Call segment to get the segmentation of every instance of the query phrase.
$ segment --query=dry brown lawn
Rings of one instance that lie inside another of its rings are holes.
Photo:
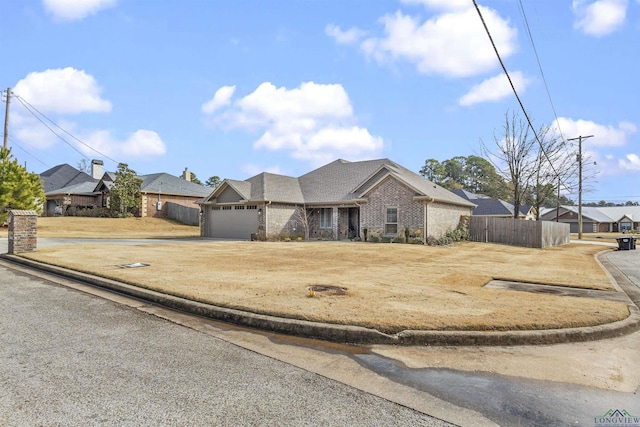
[[[199,226],[189,226],[168,220],[153,218],[95,218],[73,217],[43,217],[38,219],[38,237],[77,238],[174,238],[199,236]]]
[[[25,257],[56,265],[60,265],[160,291],[222,306],[300,319],[371,327],[390,333],[408,329],[485,330],[545,329],[594,325],[624,319],[629,313],[626,304],[599,300],[484,288],[484,284],[494,278],[598,289],[613,289],[610,279],[595,260],[595,254],[604,248],[593,245],[569,245],[541,250],[477,243],[467,243],[444,247],[428,247],[417,245],[332,242],[227,242],[203,240],[191,242],[163,242],[131,246],[112,244],[70,245],[40,249]],[[106,236],[157,237],[169,235],[173,230],[161,230],[162,224],[179,228],[180,237],[190,236],[197,227],[190,227],[185,231],[174,224],[158,220],[116,220],[107,220]],[[40,226],[47,226],[39,235],[57,235],[67,221],[65,235],[85,235],[89,230],[73,231],[76,219],[54,218],[57,231],[48,230],[48,221],[40,221]],[[317,292],[312,297],[307,289],[312,286],[338,286],[348,289],[343,296]],[[118,266],[135,262],[148,263],[150,267],[122,268]],[[151,229],[146,236],[144,229],[148,224]],[[84,220],[79,223],[84,228],[89,222]],[[126,230],[131,223],[134,231]]]

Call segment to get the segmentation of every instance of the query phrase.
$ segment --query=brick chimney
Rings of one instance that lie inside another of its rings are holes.
[[[191,180],[191,172],[187,169],[189,168],[185,168],[184,172],[183,173],[183,179],[190,182]]]
[[[97,180],[101,179],[104,174],[104,164],[102,160],[97,160],[93,159],[91,163],[91,172],[92,178],[97,179]]]

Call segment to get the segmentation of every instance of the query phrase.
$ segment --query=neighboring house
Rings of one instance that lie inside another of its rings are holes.
[[[265,172],[243,181],[225,179],[201,204],[201,235],[206,237],[240,239],[258,238],[263,239],[279,236],[303,236],[306,221],[310,237],[335,240],[370,237],[389,238],[405,237],[405,229],[412,238],[425,240],[425,236],[439,237],[458,226],[462,216],[469,216],[475,205],[388,159],[354,162],[337,160],[297,178],[273,174]]]
[[[102,161],[93,160],[92,165],[92,173],[93,177],[66,164],[57,166],[39,174],[45,183],[46,208],[43,212],[44,216],[62,215],[70,207],[84,208],[109,207],[109,194],[115,179],[115,172],[104,172]],[[186,169],[183,178],[164,173],[158,173],[139,176],[142,180],[141,189],[141,207],[135,216],[146,217],[166,217],[167,213],[166,202],[171,202],[198,209],[197,202],[210,194],[210,188],[190,182],[190,173]]]
[[[53,216],[61,213],[63,206],[91,206],[96,195],[93,190],[94,190],[100,176],[91,176],[67,164],[61,164],[45,171],[40,174],[43,184],[46,200],[42,215],[45,216]],[[102,161],[92,161],[92,171],[101,174]]]
[[[582,229],[583,233],[599,232],[622,232],[640,229],[640,206],[591,207],[582,206]],[[561,206],[559,210],[554,209],[547,212],[542,216],[542,220],[555,221],[569,223],[571,232],[576,234],[579,230],[578,221],[578,206]]]
[[[485,195],[472,193],[461,189],[450,190],[457,195],[466,199],[476,205],[472,213],[473,216],[485,216],[509,218],[514,218],[514,205],[496,198],[491,198]],[[520,206],[518,218],[526,220],[536,220],[535,208],[530,205],[523,205],[525,206]]]

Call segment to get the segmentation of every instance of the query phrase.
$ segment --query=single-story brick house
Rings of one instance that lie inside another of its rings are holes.
[[[468,217],[475,205],[388,159],[352,162],[339,159],[297,178],[265,172],[243,181],[226,179],[207,197],[201,202],[201,235],[205,237],[239,239],[303,236],[307,227],[311,239],[318,238],[336,240],[367,237],[388,238],[404,238],[406,232],[414,239],[426,240],[425,236],[439,237],[458,226],[462,217]]]
[[[191,173],[186,169],[181,178],[165,173],[157,173],[137,176],[142,179],[141,190],[141,207],[136,216],[143,217],[167,217],[167,202],[170,202],[193,208],[198,208],[197,203],[210,194],[211,188],[190,182]],[[109,203],[109,193],[115,181],[115,172],[105,172],[95,188],[98,195],[96,199],[97,206],[107,207]]]
[[[589,206],[582,206],[582,215],[583,233],[602,232],[621,232],[633,230],[640,230],[640,206],[591,207]],[[558,213],[557,209],[550,209],[541,216],[543,220],[563,222],[570,224],[570,232],[577,233],[579,229],[578,222],[578,206],[561,206]]]
[[[43,211],[43,216],[63,215],[69,207],[88,209],[99,207],[109,207],[109,193],[115,179],[115,172],[104,172],[102,160],[93,160],[92,165],[92,176],[74,168],[67,164],[56,166],[40,174],[44,184],[46,202]],[[142,217],[166,217],[167,213],[166,202],[171,202],[190,207],[198,208],[197,203],[210,194],[211,188],[190,182],[191,175],[186,169],[181,178],[165,173],[157,173],[138,176],[142,179],[141,190],[141,208],[136,215]]]

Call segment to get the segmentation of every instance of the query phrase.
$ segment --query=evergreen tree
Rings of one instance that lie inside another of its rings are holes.
[[[38,174],[28,172],[25,167],[19,165],[17,159],[13,159],[9,150],[0,147],[0,223],[6,222],[8,218],[8,211],[12,209],[25,210],[35,210],[39,215],[42,211],[45,198],[43,184]]]
[[[115,176],[114,184],[110,191],[110,210],[121,217],[125,217],[132,216],[135,212],[135,210],[141,208],[141,189],[142,179],[138,177],[135,171],[129,168],[127,164],[123,163],[119,163]]]
[[[219,176],[213,176],[209,178],[208,178],[205,184],[207,186],[214,188],[214,189],[218,187],[222,182]]]

